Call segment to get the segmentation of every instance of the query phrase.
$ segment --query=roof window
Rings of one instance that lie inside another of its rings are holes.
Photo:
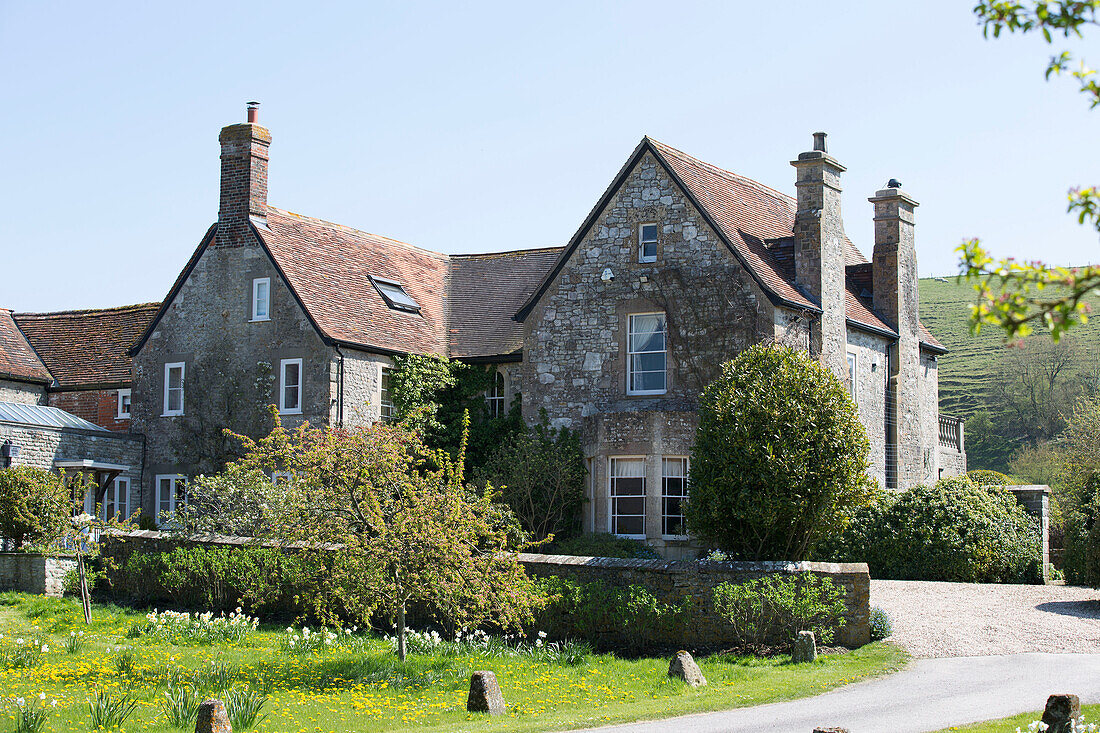
[[[415,313],[420,313],[420,307],[416,302],[404,289],[402,285],[396,282],[371,276],[371,280],[387,304],[392,309]]]

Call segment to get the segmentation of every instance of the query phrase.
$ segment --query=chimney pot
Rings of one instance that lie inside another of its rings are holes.
[[[813,135],[813,150],[816,151],[827,152],[826,141],[827,134],[824,132],[815,132]]]
[[[256,101],[251,101],[247,103],[247,123],[254,124],[258,123],[258,108],[260,103]]]

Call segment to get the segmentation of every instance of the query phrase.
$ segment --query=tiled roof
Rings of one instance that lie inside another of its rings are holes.
[[[658,156],[675,174],[717,226],[761,284],[775,295],[794,306],[818,307],[794,286],[793,229],[796,207],[796,199],[742,176],[716,167],[647,137],[647,141]],[[863,290],[870,292],[871,270],[864,256],[846,236],[843,244],[846,269],[846,317],[851,323],[897,335],[896,330],[874,311],[869,298],[862,297]],[[944,348],[921,323],[922,342],[939,349]],[[866,277],[866,288],[852,283],[850,272],[853,266]]]
[[[9,378],[45,383],[52,381],[50,373],[17,327],[9,310],[0,309],[0,378]]]
[[[124,383],[131,382],[131,359],[128,352],[141,336],[159,308],[159,302],[104,309],[68,311],[49,313],[13,313],[14,321],[43,361],[59,387],[74,387]]]
[[[452,357],[479,357],[519,353],[523,347],[523,326],[512,317],[556,261],[562,251],[560,247],[476,255],[456,255],[451,258],[450,314],[449,344]]]
[[[256,228],[289,283],[324,336],[336,341],[385,351],[447,354],[446,302],[448,257],[394,240],[268,206],[267,227]],[[390,309],[370,280],[371,275],[400,283],[421,308],[419,314]]]

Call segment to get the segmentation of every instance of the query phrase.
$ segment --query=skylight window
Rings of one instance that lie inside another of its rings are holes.
[[[371,280],[390,308],[419,314],[420,307],[416,302],[404,289],[402,285],[396,282],[371,276]]]

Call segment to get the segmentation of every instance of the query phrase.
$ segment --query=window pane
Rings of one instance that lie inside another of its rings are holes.
[[[378,280],[375,280],[376,285],[386,299],[387,299],[394,305],[418,310],[419,306],[413,298],[407,294],[401,285]]]
[[[665,382],[665,373],[662,371],[658,372],[635,372],[632,390],[641,392],[656,391],[664,391],[666,387]]]
[[[638,459],[613,459],[611,463],[613,477],[645,477],[645,465],[644,460]]]
[[[644,517],[638,516],[621,516],[615,518],[613,530],[613,534],[632,535],[644,535]]]
[[[657,224],[646,224],[642,226],[642,241],[654,241],[657,237]]]
[[[178,367],[173,367],[169,369],[169,388],[174,390],[182,387],[182,369]]]
[[[255,297],[254,318],[266,318],[268,315],[268,305],[269,299],[268,295],[269,285],[268,281],[257,281],[255,289]]]

